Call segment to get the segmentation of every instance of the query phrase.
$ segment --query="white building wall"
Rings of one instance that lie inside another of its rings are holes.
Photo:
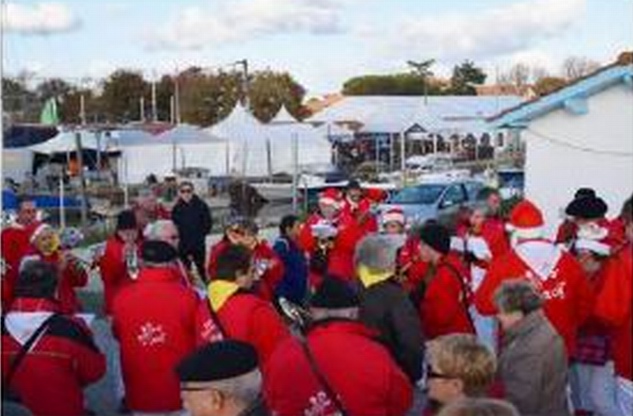
[[[617,215],[623,203],[633,192],[633,89],[623,84],[619,84],[588,98],[588,113],[583,115],[575,115],[563,109],[553,111],[531,122],[521,134],[527,145],[526,162],[526,196],[535,202],[543,210],[548,230],[551,236],[562,219],[564,208],[573,197],[575,190],[581,187],[593,187],[609,206],[609,218]],[[569,143],[577,147],[622,153],[627,155],[602,154],[573,148],[558,142]]]

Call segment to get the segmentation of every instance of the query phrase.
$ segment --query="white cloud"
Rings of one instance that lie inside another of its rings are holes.
[[[398,25],[396,30],[382,43],[382,47],[393,53],[406,53],[410,56],[432,57],[440,60],[449,61],[465,59],[483,59],[510,54],[530,48],[536,41],[552,38],[562,34],[584,13],[586,0],[524,0],[477,13],[462,14],[417,18],[410,18]],[[384,39],[384,32],[373,35],[378,39]]]
[[[329,0],[264,0],[234,1],[221,3],[214,9],[192,6],[184,8],[174,22],[162,29],[145,33],[146,45],[149,49],[198,49],[210,44],[231,43],[243,41],[257,36],[287,33],[306,33],[321,34],[342,32],[342,27],[338,13],[345,2]]]
[[[60,3],[48,2],[43,2],[32,5],[25,5],[14,3],[8,3],[6,6],[6,31],[23,34],[46,35],[55,33],[72,31],[80,26],[80,21],[66,5]]]

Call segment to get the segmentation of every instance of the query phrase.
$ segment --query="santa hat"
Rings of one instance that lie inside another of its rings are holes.
[[[509,219],[508,229],[514,233],[517,237],[526,239],[531,238],[540,238],[543,234],[543,230],[544,222],[542,213],[538,207],[526,198],[517,204],[511,211]]]
[[[391,222],[396,222],[402,225],[406,224],[405,223],[405,218],[403,210],[399,208],[391,208],[382,215],[382,224],[385,225]]]
[[[328,188],[320,194],[319,199],[319,203],[321,204],[337,206],[339,205],[340,195],[339,191],[333,188]]]
[[[582,224],[577,231],[577,239],[574,244],[575,248],[578,250],[587,250],[603,256],[608,256],[611,251],[612,241],[611,241],[608,228],[604,227],[598,222],[589,222],[591,223]]]
[[[53,227],[48,224],[44,223],[41,223],[35,228],[30,237],[29,241],[32,245],[40,235],[47,231],[52,230],[53,230]]]

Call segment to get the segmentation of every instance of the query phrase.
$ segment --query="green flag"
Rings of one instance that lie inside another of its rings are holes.
[[[44,105],[43,109],[40,116],[40,123],[47,125],[58,125],[59,121],[57,110],[57,106],[55,98],[49,98]]]

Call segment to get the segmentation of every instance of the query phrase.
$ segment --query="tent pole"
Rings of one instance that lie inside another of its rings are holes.
[[[293,133],[292,142],[293,167],[292,195],[292,209],[295,214],[297,213],[298,193],[298,143],[297,132]]]
[[[65,207],[64,200],[64,187],[63,174],[59,179],[59,215],[60,227],[62,230],[65,229],[66,225]]]
[[[400,135],[400,146],[401,177],[402,175],[401,186],[405,187],[406,183],[406,163],[405,165],[406,154],[405,135],[404,130],[401,130]]]
[[[77,155],[78,169],[79,178],[80,182],[81,200],[81,219],[82,227],[84,228],[87,226],[88,218],[87,196],[86,191],[86,186],[83,169],[83,161],[81,135],[80,131],[75,133]]]

